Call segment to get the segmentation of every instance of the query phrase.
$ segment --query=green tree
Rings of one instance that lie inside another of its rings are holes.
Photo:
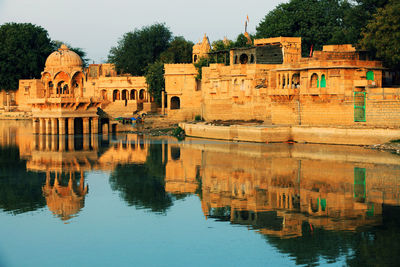
[[[302,37],[302,54],[307,56],[312,45],[317,50],[322,49],[322,45],[329,43],[335,31],[339,29],[344,16],[340,0],[292,0],[287,3],[280,4],[275,9],[268,13],[257,27],[257,38],[262,38],[283,36],[296,37]]]
[[[81,48],[77,47],[73,47],[68,43],[57,40],[53,40],[52,42],[53,46],[53,50],[57,50],[63,44],[67,45],[69,49],[73,51],[78,54],[81,58],[83,62],[83,66],[86,67],[88,66],[89,62],[89,58],[87,58],[87,53]]]
[[[145,75],[148,88],[150,93],[158,104],[161,105],[161,92],[165,89],[164,70],[164,63],[190,63],[192,60],[192,53],[193,43],[184,39],[183,37],[180,36],[172,38],[174,39],[169,43],[168,47],[165,51],[160,54],[160,60],[149,64],[146,69]]]
[[[155,63],[148,65],[145,76],[147,85],[148,85],[148,89],[150,93],[158,104],[161,105],[161,93],[164,89],[165,87],[164,70],[164,63],[160,61],[155,62]]]
[[[208,58],[201,57],[194,65],[198,72],[198,73],[195,78],[198,81],[202,79],[202,69],[203,67],[207,67],[209,66],[209,62]]]
[[[0,88],[7,90],[14,90],[18,89],[18,82],[20,79],[39,78],[44,68],[46,59],[53,50],[53,46],[46,30],[39,26],[34,25],[30,23],[7,23],[0,26]]]
[[[362,38],[360,41],[360,46],[375,53],[378,58],[384,61],[385,65],[396,69],[400,69],[400,2],[394,0],[390,0],[388,4],[383,8],[378,9],[372,20],[369,21],[362,33]]]
[[[126,33],[119,41],[117,46],[111,48],[108,57],[108,62],[115,64],[117,71],[128,73],[139,76],[145,74],[146,67],[159,59],[162,52],[163,52],[168,48],[172,35],[172,34],[165,24],[156,23],[150,26],[146,26],[140,29],[136,29],[132,32]]]
[[[248,41],[247,37],[243,34],[239,34],[236,39],[236,41],[230,44],[230,48],[232,48],[247,47],[252,46],[252,44],[249,44]]]
[[[165,63],[191,63],[192,59],[192,56],[193,42],[185,40],[183,36],[177,36],[169,43],[169,47],[163,52],[162,52],[160,56],[160,60]]]

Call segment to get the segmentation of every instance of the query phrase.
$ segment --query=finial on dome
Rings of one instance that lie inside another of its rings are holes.
[[[60,50],[69,50],[68,46],[64,44],[62,44],[59,49]]]

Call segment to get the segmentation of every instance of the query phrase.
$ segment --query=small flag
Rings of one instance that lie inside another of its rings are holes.
[[[247,14],[247,20],[249,23],[249,18]]]
[[[313,51],[313,44],[312,44],[310,49],[310,53],[309,57],[312,57]]]

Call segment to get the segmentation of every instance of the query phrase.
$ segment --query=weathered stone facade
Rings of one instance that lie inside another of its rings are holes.
[[[166,92],[169,106],[172,98],[180,103],[180,108],[172,110],[170,105],[167,109],[168,117],[175,118],[193,119],[197,114],[207,120],[261,120],[266,124],[309,125],[358,125],[392,127],[400,126],[400,89],[395,87],[385,88],[383,84],[385,69],[379,61],[371,60],[366,52],[357,50],[350,45],[325,45],[322,51],[314,51],[311,57],[301,57],[301,38],[293,37],[274,38],[254,40],[254,47],[230,50],[230,65],[218,63],[203,68],[201,83],[195,79],[197,73],[191,64],[165,64]]]

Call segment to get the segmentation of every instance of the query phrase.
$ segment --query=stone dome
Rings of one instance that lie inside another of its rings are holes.
[[[50,54],[46,60],[45,64],[46,68],[59,67],[82,67],[83,64],[82,60],[78,54],[72,51],[64,44],[62,44],[60,48],[56,51]]]

